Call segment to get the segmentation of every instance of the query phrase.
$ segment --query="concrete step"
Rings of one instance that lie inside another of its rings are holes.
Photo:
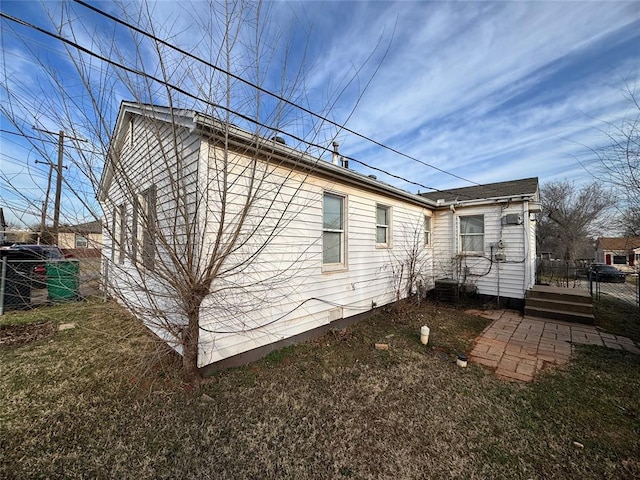
[[[533,308],[542,308],[557,311],[565,311],[571,313],[593,314],[593,305],[582,302],[573,302],[562,299],[540,298],[532,297],[526,299],[526,307]]]
[[[567,288],[536,285],[526,292],[526,299],[533,298],[547,299],[559,301],[564,301],[572,303],[577,303],[592,304],[592,300],[589,291],[586,290]]]
[[[527,305],[525,308],[525,316],[529,316],[550,319],[593,325],[595,321],[593,314],[571,312],[564,310],[558,310],[549,308],[533,307]]]

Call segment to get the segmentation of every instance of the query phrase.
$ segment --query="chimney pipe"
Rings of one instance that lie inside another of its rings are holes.
[[[339,143],[335,141],[333,143],[332,163],[332,164],[338,166],[340,165],[338,151]]]

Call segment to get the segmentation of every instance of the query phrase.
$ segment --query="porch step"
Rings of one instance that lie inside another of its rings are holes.
[[[595,318],[593,314],[581,313],[564,310],[525,306],[525,316],[536,317],[540,318],[558,320],[562,321],[579,323],[591,325],[595,323]]]
[[[526,292],[526,298],[536,298],[556,300],[562,300],[573,303],[583,303],[591,305],[592,301],[589,291],[586,290],[536,285]]]
[[[570,301],[560,298],[561,299],[553,298],[541,298],[531,297],[526,299],[526,307],[531,308],[539,308],[551,310],[568,311],[573,313],[588,314],[593,315],[593,305],[590,303]]]
[[[567,288],[536,285],[526,293],[525,304],[525,315],[535,317],[588,324],[593,324],[595,320],[593,313],[592,299],[588,291],[584,290]]]

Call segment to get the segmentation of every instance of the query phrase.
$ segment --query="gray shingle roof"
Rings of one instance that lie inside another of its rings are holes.
[[[640,237],[599,237],[597,243],[597,248],[601,250],[618,251],[629,251],[634,249],[640,247]]]
[[[81,234],[96,233],[102,233],[102,223],[99,221],[91,221],[71,226],[67,225],[60,226],[59,231],[65,233],[77,233]]]
[[[534,177],[524,179],[509,181],[459,188],[450,189],[425,193],[421,193],[420,195],[435,201],[442,199],[447,202],[456,201],[461,201],[523,195],[534,195],[538,189],[538,177]]]

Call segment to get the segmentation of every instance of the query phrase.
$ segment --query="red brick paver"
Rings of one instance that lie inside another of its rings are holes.
[[[497,376],[510,380],[530,382],[544,366],[566,364],[572,355],[574,344],[594,345],[625,350],[640,355],[640,350],[631,339],[600,332],[593,326],[531,317],[523,317],[518,312],[510,310],[498,310],[488,311],[470,310],[465,312],[494,320],[479,336],[470,354],[470,360],[490,368],[494,368]]]

